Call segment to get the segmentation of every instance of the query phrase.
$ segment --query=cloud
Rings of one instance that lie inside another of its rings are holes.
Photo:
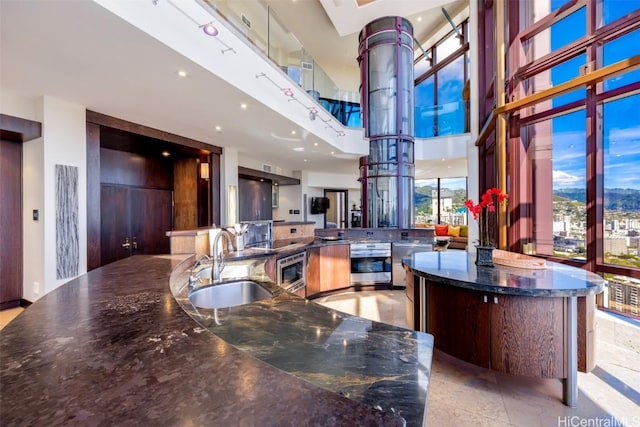
[[[584,178],[574,175],[569,174],[563,171],[553,170],[553,184],[554,188],[567,187],[573,187],[585,184]]]

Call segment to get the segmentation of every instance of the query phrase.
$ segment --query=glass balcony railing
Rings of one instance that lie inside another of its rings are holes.
[[[354,127],[361,127],[360,110],[360,93],[343,90],[339,88],[314,60],[297,39],[282,23],[278,17],[268,5],[263,2],[230,0],[202,0],[198,3],[205,5],[223,21],[227,23],[230,30],[240,37],[244,37],[249,45],[253,46],[270,60],[286,74],[292,82],[302,88],[324,108],[345,126]]]

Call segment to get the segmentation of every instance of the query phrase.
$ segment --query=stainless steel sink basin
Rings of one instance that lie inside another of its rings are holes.
[[[212,309],[225,308],[251,303],[272,297],[272,294],[256,282],[248,280],[237,280],[239,281],[228,282],[207,286],[194,290],[188,295],[191,302],[195,307]]]

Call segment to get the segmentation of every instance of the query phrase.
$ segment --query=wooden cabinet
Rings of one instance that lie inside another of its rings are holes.
[[[103,184],[101,188],[101,264],[104,265],[135,254],[165,254],[170,252],[169,239],[166,235],[166,231],[172,229],[172,192],[168,190],[147,189]]]
[[[483,295],[477,292],[448,286],[429,284],[426,291],[427,305],[427,331],[434,335],[434,340],[436,347],[453,356],[485,368],[490,368],[490,307],[483,299]]]
[[[307,251],[306,290],[306,296],[309,297],[324,292],[349,287],[350,285],[350,259],[349,244],[334,244],[312,248]]]
[[[238,181],[238,191],[239,217],[240,221],[268,220],[272,219],[272,204],[271,183],[269,182],[244,178],[240,177]]]
[[[436,347],[451,355],[479,366],[510,374],[548,378],[566,378],[564,363],[564,298],[552,298],[517,296],[496,294],[428,283],[426,292],[427,304],[427,332],[433,334]]]

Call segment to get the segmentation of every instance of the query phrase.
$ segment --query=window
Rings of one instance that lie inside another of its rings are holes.
[[[434,76],[430,76],[415,87],[415,133],[416,137],[425,138],[432,137],[438,134],[435,128],[436,119],[435,112],[435,105]]]
[[[637,0],[602,0],[602,15],[599,20],[599,27],[605,25],[612,23],[612,22],[629,14],[638,11],[639,6]]]
[[[586,211],[586,160],[585,111],[576,112],[528,125],[522,129],[521,134],[529,147],[528,154],[532,167],[532,175],[531,179],[533,191],[533,239],[537,253],[562,257],[584,259],[585,255]]]
[[[603,51],[603,66],[610,65],[635,55],[640,55],[640,30],[636,30],[624,36],[604,44]],[[614,77],[605,81],[604,86],[604,90],[612,90],[626,85],[632,83],[640,81],[640,70],[635,70]]]
[[[426,50],[427,54],[432,60],[426,59],[422,55],[414,65],[414,70],[416,82],[414,98],[415,102],[415,136],[419,138],[426,138],[445,135],[460,134],[468,131],[468,108],[466,108],[464,90],[468,75],[469,57],[466,50],[461,52],[462,47],[468,48],[464,35],[468,27],[465,22],[457,28],[463,33],[462,38],[453,30],[436,45]],[[457,56],[453,55],[458,52]]]
[[[510,117],[507,147],[510,165],[508,185],[518,186],[512,193],[517,204],[511,210],[509,220],[519,225],[509,230],[509,244],[518,247],[519,242],[534,242],[534,253],[555,258],[565,258],[569,264],[582,264],[592,271],[606,276],[610,291],[602,297],[599,305],[638,317],[638,297],[640,289],[640,176],[637,172],[640,154],[640,70],[630,70],[605,80],[584,83],[576,90],[522,108]],[[511,41],[510,60],[521,67],[510,72],[515,78],[508,94],[510,101],[519,100],[571,80],[600,67],[605,67],[640,54],[640,32],[637,28],[640,3],[626,0],[587,0],[569,3],[563,0],[520,2],[520,8],[510,18],[522,23],[519,34],[524,34],[521,45]],[[587,11],[594,11],[594,28],[590,27]],[[547,27],[541,29],[532,23],[543,19]],[[564,17],[564,9],[572,12]]]
[[[523,45],[526,57],[530,61],[539,59],[585,36],[586,34],[586,8],[584,7],[575,12],[528,39]]]
[[[640,117],[637,113],[640,109],[640,94],[605,103],[603,107],[603,129],[604,177],[603,218],[604,222],[603,251],[605,263],[636,267],[640,269],[640,176],[636,168],[640,161]]]
[[[444,223],[456,225],[467,225],[467,214],[464,203],[467,198],[467,180],[464,176],[463,178],[442,178],[416,181],[416,185],[414,194],[415,202],[415,224],[431,224]]]

